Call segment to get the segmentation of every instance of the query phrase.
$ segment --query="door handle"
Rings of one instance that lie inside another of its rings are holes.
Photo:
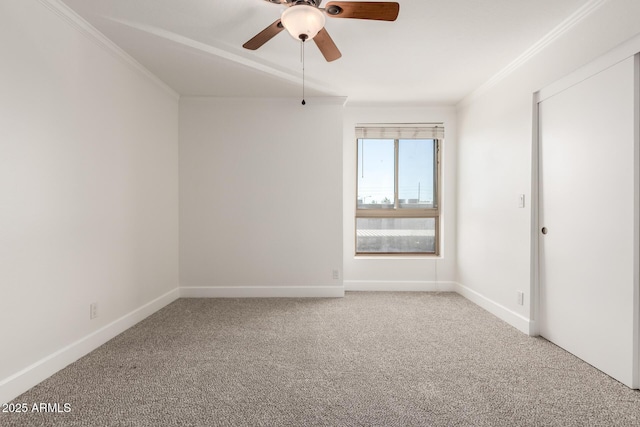
[[[542,227],[541,231],[543,235],[546,235],[548,231],[546,227]]]

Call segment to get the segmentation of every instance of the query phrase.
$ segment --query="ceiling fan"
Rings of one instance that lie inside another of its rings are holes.
[[[322,0],[263,0],[271,3],[287,5],[280,18],[259,33],[242,46],[247,49],[256,50],[285,29],[296,39],[303,41],[313,39],[327,61],[333,61],[343,56],[324,27],[326,15],[333,18],[345,18],[390,21],[395,21],[399,12],[399,4],[394,2],[342,1],[330,1],[324,8],[320,7]]]

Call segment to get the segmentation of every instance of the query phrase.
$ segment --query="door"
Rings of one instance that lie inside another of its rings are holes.
[[[539,315],[541,335],[630,387],[636,387],[634,380],[634,263],[635,242],[634,233],[634,122],[634,58],[629,58],[539,102],[539,183],[540,199],[539,212],[540,308]]]

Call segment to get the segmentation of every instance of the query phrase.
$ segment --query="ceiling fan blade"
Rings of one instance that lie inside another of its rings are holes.
[[[342,56],[341,53],[328,33],[324,27],[313,39],[316,44],[323,55],[328,62],[330,62],[338,59]]]
[[[397,19],[399,12],[399,3],[395,2],[371,2],[337,1],[328,2],[325,8],[328,16],[336,18],[343,18],[366,19],[372,20],[393,21]]]
[[[273,23],[244,44],[243,47],[247,49],[254,50],[259,48],[271,39],[282,31],[284,27],[281,23],[280,18]]]

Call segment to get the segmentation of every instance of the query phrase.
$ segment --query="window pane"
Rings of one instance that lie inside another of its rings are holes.
[[[404,208],[431,208],[436,207],[436,185],[434,164],[435,154],[435,141],[431,139],[408,139],[406,140],[399,140],[398,167],[398,179],[399,183],[398,188],[399,207]]]
[[[358,209],[368,209],[393,208],[394,204],[394,140],[372,139],[358,139],[358,172],[357,195],[357,205]]]
[[[435,253],[435,218],[356,218],[356,253]]]

